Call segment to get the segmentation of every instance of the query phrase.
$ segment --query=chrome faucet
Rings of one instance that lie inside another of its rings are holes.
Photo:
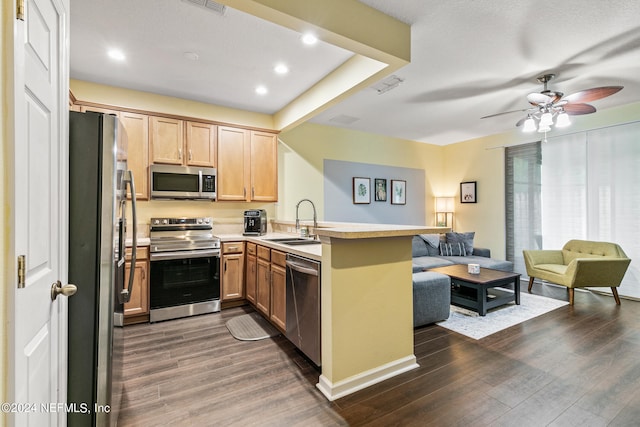
[[[315,206],[313,202],[309,199],[302,199],[297,203],[296,208],[296,230],[300,230],[299,209],[300,204],[305,201],[309,202],[311,205],[313,209],[313,229],[314,233],[316,232],[317,226],[317,215]],[[315,234],[312,236],[315,238]]]

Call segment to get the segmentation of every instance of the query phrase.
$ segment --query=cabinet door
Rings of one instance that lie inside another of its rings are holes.
[[[286,331],[286,269],[276,264],[271,264],[271,271],[272,281],[271,286],[271,300],[270,321],[274,324],[282,331]]]
[[[135,273],[131,296],[131,300],[124,305],[124,314],[125,318],[131,316],[149,314],[149,305],[147,273],[148,269],[148,261],[136,261],[135,266]],[[125,270],[125,283],[128,283],[131,263],[127,263]]]
[[[218,186],[217,191],[217,200],[240,201],[249,201],[246,184],[249,180],[249,149],[248,149],[250,134],[248,130],[222,126],[218,126],[217,175]]]
[[[257,286],[257,259],[255,255],[248,254],[246,258],[245,290],[245,297],[252,305],[256,306]]]
[[[128,140],[127,157],[127,165],[133,174],[135,183],[137,200],[148,200],[149,196],[149,177],[148,173],[149,157],[149,117],[146,115],[131,113],[124,111],[120,113],[120,119],[127,133]]]
[[[184,156],[183,150],[184,132],[183,120],[160,117],[150,116],[150,141],[152,157],[152,163],[171,164],[182,165]]]
[[[271,133],[252,131],[250,141],[251,163],[251,200],[255,201],[270,202],[274,202],[278,200],[277,170],[277,136]]]
[[[216,154],[217,126],[208,124],[195,122],[186,122],[186,161],[187,165],[195,166],[212,167],[216,167]]]
[[[262,259],[258,258],[257,261],[257,285],[256,308],[268,317],[270,310],[271,287],[270,282],[270,263]]]
[[[243,263],[244,257],[242,253],[237,253],[235,254],[223,255],[222,260],[222,301],[240,299],[244,297],[244,289],[243,285],[244,281],[244,265]]]

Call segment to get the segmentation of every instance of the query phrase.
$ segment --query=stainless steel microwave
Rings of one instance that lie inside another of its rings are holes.
[[[178,199],[189,199],[212,200],[216,199],[216,168],[207,168],[187,166],[157,165],[150,165],[151,191],[151,198]]]

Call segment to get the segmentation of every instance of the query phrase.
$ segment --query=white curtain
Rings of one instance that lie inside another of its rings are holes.
[[[640,298],[640,123],[631,123],[597,130],[552,138],[542,145],[541,187],[542,199],[542,236],[544,249],[560,249],[569,239],[582,239],[614,242],[620,245],[632,262],[618,292],[623,295]]]

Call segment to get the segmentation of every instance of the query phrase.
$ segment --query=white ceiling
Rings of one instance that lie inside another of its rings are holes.
[[[522,115],[516,113],[485,119],[479,118],[496,113],[527,108],[526,94],[543,89],[535,77],[548,71],[558,74],[549,87],[567,94],[598,86],[621,85],[625,88],[611,97],[592,102],[599,110],[640,101],[640,0],[519,0],[360,0],[366,4],[411,25],[411,63],[393,73],[405,80],[398,87],[383,94],[367,88],[312,118],[313,122],[442,145],[512,130]],[[71,0],[71,78],[79,79],[269,114],[275,113],[352,56],[352,52],[321,42],[311,47],[300,43],[300,34],[229,8],[223,16],[180,0]],[[105,51],[116,46],[125,51],[127,59],[120,64],[108,60]],[[291,70],[287,76],[277,76],[272,69],[279,62],[285,62]],[[254,88],[260,84],[267,86],[270,92],[265,96],[255,95]],[[198,61],[185,58],[186,52],[197,53]]]

